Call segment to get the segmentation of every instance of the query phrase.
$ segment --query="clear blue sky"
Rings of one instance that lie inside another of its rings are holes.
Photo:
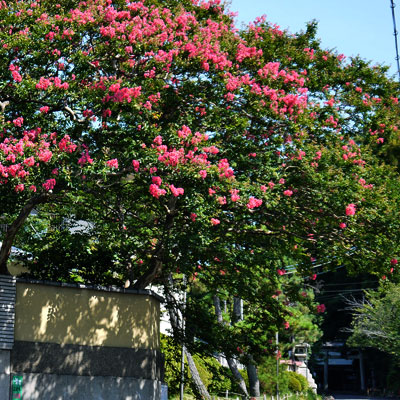
[[[252,21],[258,16],[265,14],[268,20],[293,33],[303,30],[307,22],[315,19],[319,22],[318,36],[321,40],[323,48],[334,49],[348,56],[360,55],[364,59],[371,60],[373,64],[380,63],[392,66],[390,73],[396,74],[395,50],[390,0],[244,0],[231,0],[230,10],[238,13],[238,25]],[[400,0],[395,8],[397,26],[399,33],[398,38],[400,42]]]

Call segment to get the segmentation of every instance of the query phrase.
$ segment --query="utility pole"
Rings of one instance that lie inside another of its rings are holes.
[[[276,332],[276,378],[277,376],[276,385],[276,400],[279,400],[279,360],[279,334],[280,333]]]
[[[184,389],[185,367],[185,351],[184,338],[182,342],[181,357],[181,374],[180,395],[180,400],[184,400]],[[185,321],[184,317],[186,305],[186,277],[187,276],[183,275],[183,291],[184,289],[183,296],[182,317],[182,333],[184,336],[185,328]]]

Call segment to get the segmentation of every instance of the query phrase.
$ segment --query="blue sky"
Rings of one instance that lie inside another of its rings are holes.
[[[390,73],[395,75],[396,71],[395,50],[390,0],[273,0],[231,0],[230,10],[238,13],[238,25],[252,21],[258,16],[265,14],[268,20],[293,33],[303,30],[308,21],[315,19],[319,22],[318,36],[321,40],[324,48],[331,49],[335,48],[338,52],[350,56],[360,55],[364,59],[371,60],[373,64],[380,63],[392,66]],[[400,33],[400,1],[398,1],[398,5],[395,9],[397,27]]]

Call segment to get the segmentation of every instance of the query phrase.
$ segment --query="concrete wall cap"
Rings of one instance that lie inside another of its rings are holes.
[[[120,288],[116,286],[109,286],[109,287],[98,285],[86,285],[78,283],[74,284],[75,283],[56,282],[50,281],[38,280],[27,278],[16,278],[16,283],[23,283],[43,285],[70,288],[80,289],[93,290],[105,292],[110,292],[127,294],[146,295],[151,296],[158,300],[160,303],[164,302],[164,298],[153,291],[148,289],[130,289]]]

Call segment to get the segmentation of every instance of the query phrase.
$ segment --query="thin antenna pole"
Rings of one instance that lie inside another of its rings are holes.
[[[396,6],[393,0],[391,0],[391,4],[390,6],[392,10],[393,27],[394,31],[395,42],[396,56],[397,67],[397,71],[399,78],[399,83],[400,81],[400,68],[399,59],[400,61],[398,46],[398,40],[397,38],[398,34],[397,30],[396,25],[395,11],[394,10]]]

